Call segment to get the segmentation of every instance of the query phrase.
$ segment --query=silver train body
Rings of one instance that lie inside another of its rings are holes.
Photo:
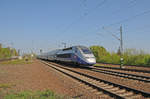
[[[47,53],[43,53],[43,54],[37,56],[37,58],[46,60],[55,61],[67,62],[70,63],[82,65],[91,66],[95,64],[96,64],[96,60],[94,55],[93,54],[90,49],[84,46],[73,46],[68,48],[55,50]]]

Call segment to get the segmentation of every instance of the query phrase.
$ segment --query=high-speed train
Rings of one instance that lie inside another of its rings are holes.
[[[91,66],[95,64],[96,64],[96,60],[94,55],[93,54],[90,49],[84,46],[73,46],[71,47],[62,49],[58,49],[47,53],[43,53],[43,54],[37,56],[37,58],[45,60],[56,61],[66,62],[75,64],[87,66]]]

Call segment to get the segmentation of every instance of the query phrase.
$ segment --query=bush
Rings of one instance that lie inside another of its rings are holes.
[[[17,49],[11,48],[7,47],[9,48],[2,48],[2,45],[0,43],[0,59],[12,58],[10,57],[14,56],[18,56],[18,54],[16,50]]]
[[[141,50],[139,51],[135,49],[126,49],[123,54],[124,61],[124,65],[139,65],[146,66],[150,66],[150,54],[143,53],[145,52]],[[100,46],[91,46],[90,48],[94,54],[96,58],[97,62],[104,63],[120,64],[120,54],[114,52],[112,53],[108,52],[104,47]]]

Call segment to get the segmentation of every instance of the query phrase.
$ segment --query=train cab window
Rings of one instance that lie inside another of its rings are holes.
[[[77,50],[75,50],[75,53],[77,53]]]
[[[89,51],[91,50],[85,47],[80,47],[80,48],[84,54],[91,54],[93,52]]]
[[[74,50],[75,54],[76,53],[78,52],[76,47]]]

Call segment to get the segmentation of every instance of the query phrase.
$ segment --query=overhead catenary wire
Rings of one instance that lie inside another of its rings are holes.
[[[138,0],[132,0],[128,2],[128,5],[131,5],[127,8],[130,8],[136,5],[136,1]],[[99,6],[106,2],[105,0],[104,1],[97,5],[98,6]],[[122,10],[120,9],[116,11],[114,11],[118,13],[118,12]],[[116,38],[114,34],[110,34],[113,36]],[[86,1],[88,0],[84,0]],[[87,13],[87,15],[88,15],[88,14]],[[86,16],[86,15],[85,14],[85,16]],[[108,31],[107,30],[107,32],[108,32]]]
[[[122,20],[115,23],[113,23],[105,27],[109,27],[114,25],[119,24],[130,21],[131,20],[143,15],[150,13],[150,10],[146,10],[148,11],[145,11],[141,13],[135,15]]]
[[[132,0],[128,3],[134,3],[138,0]]]
[[[115,35],[111,32],[105,29],[105,27],[102,27],[106,32],[110,34],[115,38],[120,41],[120,38]]]
[[[128,9],[133,7],[138,3],[136,1],[138,0],[132,0],[128,2],[128,7],[125,8]],[[117,13],[122,12],[122,9],[120,7],[119,9],[111,13],[115,15]]]
[[[150,10],[147,10],[143,12],[135,15],[122,20],[111,24],[106,26],[105,27],[110,27],[117,24],[121,24],[125,22],[131,21],[131,20],[143,15],[150,13]],[[117,36],[109,31],[105,30],[106,31],[108,31],[106,32],[112,35],[112,36],[119,40],[120,40]],[[136,2],[138,0],[132,0],[128,3],[131,4],[132,4]],[[103,28],[104,29],[104,26]]]
[[[97,4],[93,9],[89,11],[86,9],[86,14],[85,12],[82,16],[78,16],[80,17],[76,20],[72,22],[67,26],[63,32],[65,32],[71,28],[72,26],[78,22],[83,20],[83,18],[84,18],[90,14],[91,13],[95,11],[95,9],[96,9],[101,6],[103,6],[106,2],[108,0],[103,0],[103,1]],[[86,2],[88,0],[83,1]],[[84,6],[86,6],[85,4]]]

